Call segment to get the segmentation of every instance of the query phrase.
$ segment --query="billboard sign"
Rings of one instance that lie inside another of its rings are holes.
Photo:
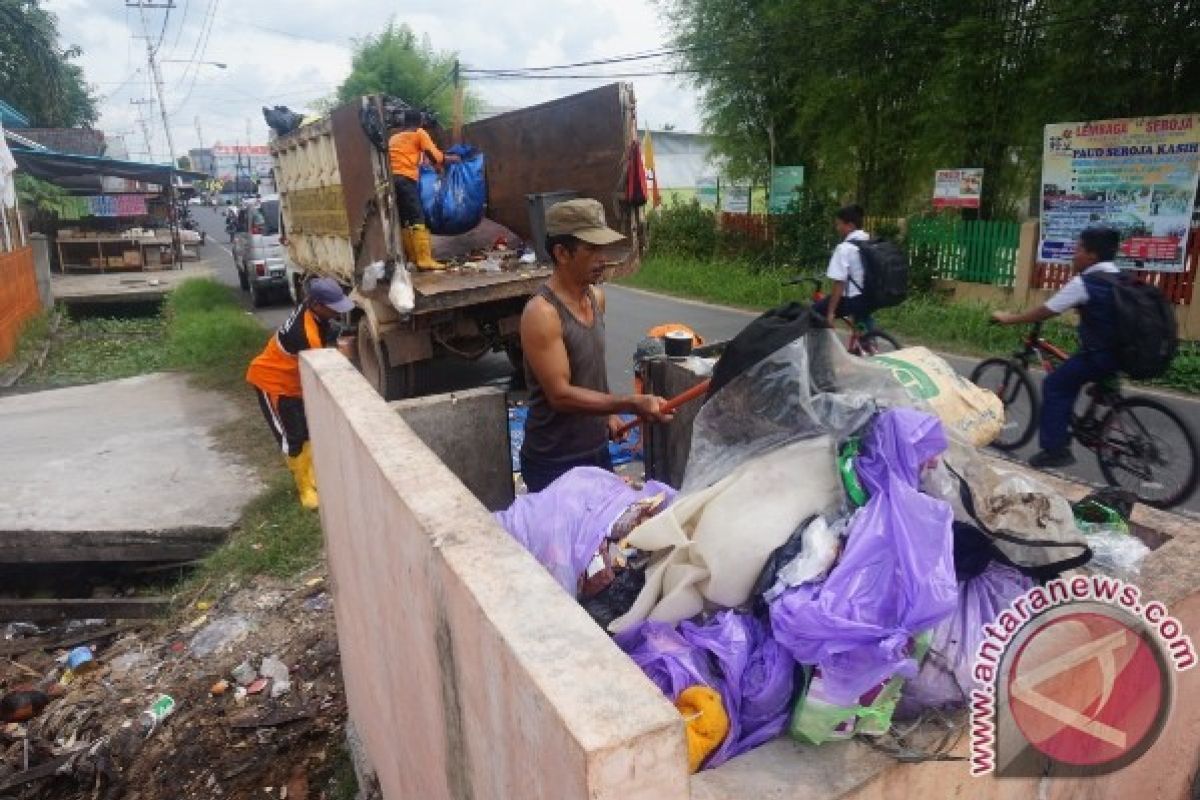
[[[1120,267],[1181,273],[1185,267],[1187,238],[1195,203],[1200,163],[1200,113],[1141,118],[1053,124],[1045,126],[1041,206],[1041,239],[1039,243],[1039,260],[1048,263],[1070,263],[1078,233],[1088,226],[1108,226],[1117,229],[1123,238],[1118,263]]]

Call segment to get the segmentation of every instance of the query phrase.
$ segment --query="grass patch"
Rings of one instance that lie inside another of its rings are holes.
[[[21,380],[21,384],[64,386],[120,379],[162,370],[168,367],[167,355],[162,343],[167,329],[161,316],[141,319],[117,319],[97,318],[77,320],[66,319],[60,326],[46,359],[40,367],[29,371]]]
[[[754,310],[765,310],[793,300],[808,300],[809,287],[781,285],[794,275],[789,271],[755,266],[746,262],[696,260],[674,255],[657,255],[645,259],[637,273],[619,282],[624,285],[692,299]],[[983,303],[951,303],[939,295],[910,292],[910,299],[900,306],[875,313],[877,323],[907,345],[921,344],[941,351],[981,357],[1010,355],[1018,346],[1024,328],[988,324],[988,317],[994,307]],[[1200,344],[1182,342],[1180,350],[1166,375],[1149,383],[1153,385],[1200,394]],[[1077,337],[1073,324],[1059,317],[1044,324],[1043,331],[1047,338],[1067,350],[1077,348]]]
[[[205,559],[194,579],[199,580],[213,579],[224,580],[238,576],[265,575],[288,577],[308,569],[319,560],[322,544],[322,533],[318,514],[300,507],[290,473],[278,468],[268,480],[268,488],[246,508],[239,525],[225,545]]]
[[[794,274],[789,271],[770,268],[753,268],[748,265],[736,262],[701,261],[673,255],[660,255],[645,260],[637,274],[621,279],[620,284],[672,295],[756,310],[769,308],[791,300],[807,299],[807,287],[782,285]]]

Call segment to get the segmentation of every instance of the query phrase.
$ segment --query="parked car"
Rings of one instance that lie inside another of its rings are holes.
[[[281,235],[280,201],[278,195],[267,195],[255,203],[248,203],[237,212],[237,220],[232,249],[241,288],[251,293],[252,302],[255,307],[261,307],[270,302],[272,294],[284,294],[288,292],[288,280]]]

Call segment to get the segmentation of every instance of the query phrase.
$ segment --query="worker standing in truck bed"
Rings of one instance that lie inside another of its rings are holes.
[[[422,115],[415,111],[405,111],[400,126],[391,136],[388,143],[389,161],[396,193],[403,245],[406,257],[420,270],[441,270],[445,266],[433,259],[430,232],[425,223],[419,188],[419,171],[422,160],[427,154],[439,168],[447,161],[456,161],[458,156],[442,154],[421,124]]]

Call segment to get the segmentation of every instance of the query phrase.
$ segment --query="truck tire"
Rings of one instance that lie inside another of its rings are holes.
[[[250,288],[252,304],[254,308],[261,308],[267,305],[269,301],[269,290],[260,289],[257,285],[252,285]]]
[[[523,389],[527,388],[523,359],[523,353],[519,339],[511,340],[505,342],[505,351],[508,359],[514,371],[511,381],[512,388],[517,389]]]
[[[427,367],[426,362],[417,362],[396,366],[388,366],[388,354],[385,342],[375,338],[368,321],[365,317],[359,320],[357,341],[359,368],[368,381],[384,399],[389,401],[403,399],[417,395],[420,390]]]
[[[239,266],[238,268],[235,263],[235,268],[237,272],[240,288],[244,291],[250,290],[250,283],[247,275]]]

